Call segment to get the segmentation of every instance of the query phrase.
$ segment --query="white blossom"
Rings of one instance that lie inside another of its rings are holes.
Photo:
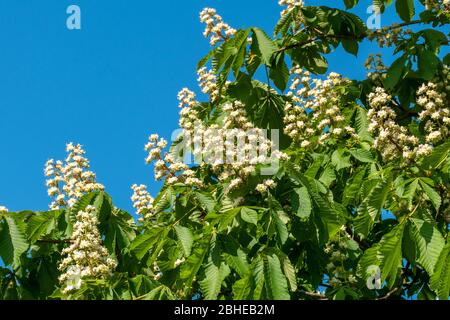
[[[63,285],[62,293],[69,293],[80,288],[83,278],[104,278],[110,276],[117,264],[115,260],[109,257],[108,250],[103,246],[100,234],[98,230],[98,222],[96,208],[88,205],[84,211],[79,211],[76,216],[76,221],[73,227],[73,231],[71,239],[71,245],[63,250],[62,255],[66,257],[59,264],[58,269],[64,272],[59,276],[59,280]]]

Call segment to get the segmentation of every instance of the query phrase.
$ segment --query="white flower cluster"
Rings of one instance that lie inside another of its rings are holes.
[[[272,143],[266,136],[264,130],[256,128],[248,119],[244,104],[239,101],[228,102],[218,107],[224,114],[220,124],[215,123],[209,125],[200,120],[198,107],[201,105],[196,101],[196,94],[185,87],[178,94],[180,113],[179,124],[183,131],[183,141],[178,145],[184,148],[183,155],[192,154],[196,164],[203,168],[210,167],[221,181],[229,184],[228,190],[234,189],[244,183],[246,177],[256,172],[256,167],[260,164],[269,164],[276,160],[284,160],[288,158],[286,154],[274,149]],[[189,186],[202,187],[203,183],[197,176],[197,172],[193,170],[185,163],[180,160],[178,155],[176,160],[174,155],[179,153],[163,153],[163,149],[167,146],[167,141],[154,134],[150,137],[145,149],[149,154],[146,160],[147,163],[155,162],[155,180],[164,179],[167,184],[181,183]],[[212,100],[218,98],[218,93],[216,87],[216,78],[212,72],[201,69],[199,73],[200,86],[204,92],[210,94]],[[140,208],[142,203],[139,199],[139,195],[134,195],[139,204],[135,208]],[[142,208],[146,208],[146,200]]]
[[[227,40],[235,34],[236,30],[230,27],[227,23],[223,22],[223,20],[221,16],[217,14],[216,10],[212,8],[206,8],[201,11],[200,16],[200,21],[206,24],[205,30],[203,34],[206,38],[210,36],[210,44],[213,46],[217,44],[218,42]]]
[[[257,165],[270,163],[273,159],[284,160],[288,159],[287,155],[277,150],[273,150],[273,144],[265,135],[263,130],[255,127],[248,119],[244,104],[240,101],[226,102],[221,108],[225,115],[223,119],[223,127],[216,124],[205,127],[203,124],[197,125],[193,133],[193,153],[195,158],[203,160],[202,165],[210,165],[212,170],[218,177],[221,182],[229,182],[228,192],[243,184],[248,176],[256,172]]]
[[[297,66],[290,71],[294,77],[288,95],[293,103],[287,103],[285,107],[285,132],[303,148],[314,146],[315,137],[318,137],[317,143],[322,144],[328,139],[333,137],[338,138],[347,135],[358,140],[358,136],[353,127],[345,125],[345,117],[341,114],[342,96],[336,88],[336,87],[348,85],[350,80],[343,78],[338,73],[330,73],[326,80],[312,79],[310,73]]]
[[[391,108],[392,98],[383,88],[377,87],[374,92],[370,93],[368,97],[370,108],[368,112],[369,124],[368,131],[375,134],[374,147],[379,150],[383,158],[388,161],[401,157],[408,159],[413,159],[417,156],[420,157],[429,154],[433,148],[427,144],[419,144],[419,140],[415,135],[410,135],[406,127],[398,125],[396,121],[396,112]]]
[[[137,214],[142,216],[139,219],[140,222],[144,221],[148,221],[154,214],[153,209],[154,198],[152,198],[147,190],[147,186],[142,184],[140,185],[135,184],[131,186],[133,193],[131,199],[133,203],[133,207],[137,210]]]
[[[8,213],[8,209],[4,206],[0,206],[0,213]]]
[[[84,156],[85,152],[80,144],[75,145],[69,142],[66,147],[68,155],[64,163],[61,161],[48,160],[45,165],[44,175],[49,178],[46,182],[48,190],[48,195],[53,198],[50,208],[56,210],[62,207],[72,207],[77,201],[81,197],[85,194],[97,190],[103,190],[104,186],[96,182],[96,174],[88,169],[90,168],[88,159]]]
[[[281,16],[283,16],[285,15],[295,8],[302,8],[304,5],[303,0],[279,0],[278,4],[281,6],[286,6],[288,7],[281,12]]]
[[[265,179],[263,183],[257,185],[255,190],[262,194],[266,193],[269,189],[271,189],[275,188],[277,184],[276,183],[274,180],[270,179]]]
[[[217,85],[217,78],[213,71],[212,70],[206,71],[208,70],[204,67],[203,67],[198,70],[198,81],[203,93],[207,94],[210,96],[210,100],[213,102],[217,100],[219,93],[219,91]]]
[[[186,88],[183,88],[178,94],[177,99],[178,97],[179,103],[179,108],[183,109],[184,108],[192,107],[197,103],[196,101],[196,97],[195,93]]]
[[[67,248],[63,249],[62,254],[66,256],[61,262],[57,268],[63,272],[59,278],[59,280],[64,286],[62,290],[65,293],[69,293],[80,288],[83,278],[104,278],[110,275],[117,265],[116,261],[110,257],[107,249],[103,246],[100,234],[98,230],[98,226],[99,222],[96,215],[96,208],[92,206],[87,206],[85,210],[77,212],[76,221],[73,227],[73,231],[71,239],[73,243]]]
[[[450,108],[449,104],[450,84],[450,76],[449,67],[445,66],[443,72],[444,77],[443,81],[436,80],[422,85],[417,92],[417,105],[423,109],[419,114],[419,120],[424,123],[425,132],[427,133],[426,142],[434,144],[447,140],[450,136]]]
[[[175,159],[171,154],[166,152],[163,155],[163,150],[167,145],[167,141],[156,134],[152,134],[149,138],[149,142],[146,144],[145,149],[149,154],[146,160],[147,164],[154,162],[154,169],[155,179],[158,180],[164,179],[168,184],[172,185],[176,183],[182,183],[189,186],[202,186],[202,181],[196,177],[196,173],[192,170],[184,163]]]

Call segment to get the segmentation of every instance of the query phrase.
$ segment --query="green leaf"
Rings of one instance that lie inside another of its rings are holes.
[[[109,219],[103,223],[103,232],[105,236],[104,245],[112,252],[120,255],[124,249],[129,247],[130,243],[134,240],[136,236],[135,225],[132,217],[126,212],[122,210],[118,209],[114,209]]]
[[[277,237],[280,244],[284,244],[287,241],[289,234],[287,227],[285,223],[280,217],[280,214],[284,212],[280,211],[273,210],[272,213],[272,219],[274,220],[277,232]]]
[[[201,241],[194,249],[192,253],[186,261],[186,262],[182,264],[180,275],[180,277],[183,281],[186,287],[186,292],[189,293],[192,288],[192,284],[208,253],[210,248],[210,243],[212,239],[212,235],[207,241]]]
[[[277,47],[270,37],[262,30],[258,28],[252,28],[252,30],[254,34],[253,41],[255,41],[259,50],[259,53],[261,57],[263,63],[270,67],[271,64],[271,59],[273,55],[277,49]]]
[[[55,227],[56,223],[56,219],[61,213],[61,211],[52,211],[48,212],[40,212],[33,215],[31,217],[27,222],[26,228],[27,232],[27,237],[31,244],[35,243],[38,240],[42,237],[50,233]]]
[[[355,55],[353,56],[357,56],[358,55],[359,45],[357,41],[356,40],[348,39],[343,39],[342,41],[342,45],[346,52],[347,51],[349,53]]]
[[[277,255],[280,260],[283,271],[288,281],[289,287],[291,292],[293,292],[297,291],[297,280],[296,273],[295,269],[290,260],[288,256],[281,251],[279,250],[275,250],[277,251]]]
[[[419,50],[418,57],[418,76],[423,78],[428,81],[432,79],[435,75],[438,67],[440,63],[439,59],[434,52],[426,50]]]
[[[286,35],[289,30],[290,27],[294,20],[294,16],[299,13],[298,12],[297,8],[294,8],[294,9],[283,15],[277,23],[274,30],[274,37],[276,37],[278,33],[279,34],[283,36]]]
[[[7,265],[19,266],[20,262],[20,258],[22,254],[26,252],[29,246],[26,240],[25,231],[25,227],[24,222],[19,219],[19,217],[14,217],[13,214],[9,214],[3,217],[3,223],[1,223],[0,238],[0,256]]]
[[[278,257],[273,253],[271,254],[267,254],[264,258],[264,274],[266,281],[266,288],[267,294],[269,299],[274,300],[289,300],[290,297],[287,280],[285,276],[282,271],[280,262]]]
[[[368,131],[369,122],[367,116],[367,111],[361,107],[357,106],[355,112],[355,128],[358,135],[363,141],[372,141],[372,137]]]
[[[167,286],[161,285],[152,290],[148,293],[140,298],[139,300],[175,300],[176,298],[172,292]]]
[[[221,286],[222,281],[220,273],[220,265],[221,265],[219,248],[214,238],[210,244],[208,256],[204,269],[205,274],[203,279],[199,283],[203,294],[206,300],[216,300],[220,292]]]
[[[190,256],[193,244],[194,238],[192,233],[190,229],[186,227],[178,225],[177,224],[174,228],[177,235],[180,246],[183,250],[185,257],[186,257]]]
[[[380,267],[381,277],[381,283],[388,281],[388,287],[391,288],[394,284],[401,267],[402,257],[402,240],[405,227],[405,222],[394,227],[391,231],[387,233],[381,238],[380,242],[365,251],[358,264],[358,275],[365,281],[367,281],[369,276],[369,269],[376,267]]]
[[[282,91],[286,89],[289,80],[290,74],[289,69],[285,61],[284,57],[284,53],[278,55],[274,67],[270,68],[269,77],[271,79],[272,79],[276,87]]]
[[[363,166],[363,168],[356,172],[353,176],[350,181],[348,181],[344,189],[343,195],[342,198],[342,203],[345,207],[346,206],[350,204],[357,206],[357,200],[359,197],[359,193],[362,184],[366,175],[367,168]]]
[[[435,147],[431,154],[424,158],[422,162],[422,167],[427,170],[431,170],[436,169],[446,160],[450,153],[450,141],[448,141],[436,147]]]
[[[361,149],[352,149],[351,148],[350,153],[353,157],[361,162],[366,163],[374,163],[375,161],[374,157],[370,151],[369,150]]]
[[[367,237],[372,229],[374,224],[379,218],[382,210],[390,191],[391,184],[388,180],[388,182],[379,182],[375,188],[373,188],[369,195],[364,199],[358,210],[358,215],[354,222],[355,231],[363,238]]]
[[[329,165],[325,169],[322,173],[319,179],[319,180],[325,187],[329,188],[332,183],[336,180],[336,175],[335,171],[333,167]]]
[[[402,243],[403,233],[405,228],[405,224],[400,224],[395,227],[388,233],[383,236],[379,244],[379,248],[377,254],[379,259],[381,263],[381,276],[382,282],[388,279],[388,286],[390,289],[394,285],[398,272],[401,267],[402,257]]]
[[[213,212],[214,212],[216,203],[214,199],[210,194],[203,192],[195,191],[197,192],[194,192],[195,197],[199,202],[203,208],[207,210],[208,213]]]
[[[241,211],[241,218],[245,221],[252,224],[257,225],[258,221],[258,215],[256,211],[252,209],[246,207],[242,207],[240,213]]]
[[[252,278],[250,273],[243,278],[240,279],[234,283],[232,288],[233,294],[233,299],[236,300],[247,300],[251,292],[251,287],[253,283]]]
[[[445,244],[445,240],[433,224],[416,218],[411,218],[408,228],[416,248],[416,259],[425,269],[429,275],[433,275],[434,270],[440,254]]]
[[[292,193],[292,206],[296,215],[301,218],[306,218],[310,216],[312,211],[312,205],[310,196],[306,187],[302,187],[300,188],[296,188],[294,189],[294,193]]]
[[[346,8],[346,9],[350,9],[354,7],[358,4],[359,0],[344,0],[344,1]]]
[[[133,251],[137,258],[140,260],[153,248],[164,238],[167,236],[169,228],[163,227],[156,227],[145,231],[147,232],[138,236],[134,239],[130,246],[130,250]]]
[[[436,191],[421,179],[420,182],[420,184],[423,190],[429,199],[432,203],[436,210],[439,211],[442,201],[440,196],[438,192]]]
[[[352,165],[350,161],[350,155],[347,155],[345,150],[341,149],[338,149],[333,152],[331,159],[332,164],[336,167],[336,170],[340,170],[351,166]]]
[[[434,272],[430,279],[430,286],[436,293],[441,300],[448,300],[450,293],[450,242],[448,242],[443,249],[437,261]]]
[[[415,13],[414,2],[414,0],[397,0],[396,3],[396,10],[401,19],[405,21],[406,22],[410,22]]]
[[[402,77],[405,69],[405,64],[407,60],[407,55],[403,55],[403,56],[395,60],[392,64],[388,70],[386,79],[383,82],[386,89],[392,89],[398,84]]]

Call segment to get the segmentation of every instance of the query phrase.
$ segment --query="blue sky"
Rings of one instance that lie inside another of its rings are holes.
[[[275,0],[232,0],[158,1],[139,0],[131,1],[45,0],[1,0],[0,5],[0,138],[0,203],[13,211],[28,209],[46,210],[49,203],[44,183],[43,166],[48,158],[64,159],[65,144],[72,141],[83,144],[99,181],[104,184],[118,206],[131,211],[130,185],[134,183],[146,183],[154,197],[159,187],[153,180],[153,170],[144,163],[145,154],[143,147],[149,134],[156,132],[168,138],[178,123],[177,92],[185,86],[198,90],[195,69],[197,61],[209,51],[208,41],[202,37],[203,28],[197,15],[204,6],[215,7],[227,23],[236,28],[258,26],[271,33],[279,16],[280,8]],[[363,62],[373,46],[363,44],[358,60],[340,50],[329,57],[330,69],[351,78],[364,77]],[[82,29],[69,31],[66,27],[66,9],[71,3],[81,7]],[[368,0],[362,2],[354,11],[366,20]],[[392,7],[382,18],[382,25],[389,25],[393,20]],[[341,5],[341,1],[310,1],[306,4],[319,4]]]

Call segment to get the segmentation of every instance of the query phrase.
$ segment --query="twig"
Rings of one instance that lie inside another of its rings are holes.
[[[318,298],[321,300],[328,300],[326,296],[322,294],[314,292],[302,291],[302,293],[306,295],[311,297]]]
[[[72,240],[53,240],[49,239],[51,240],[37,240],[38,243],[49,243],[53,244],[66,243],[71,243],[74,241]]]
[[[377,300],[386,300],[392,295],[400,289],[397,287],[391,290],[385,295],[376,299]]]

